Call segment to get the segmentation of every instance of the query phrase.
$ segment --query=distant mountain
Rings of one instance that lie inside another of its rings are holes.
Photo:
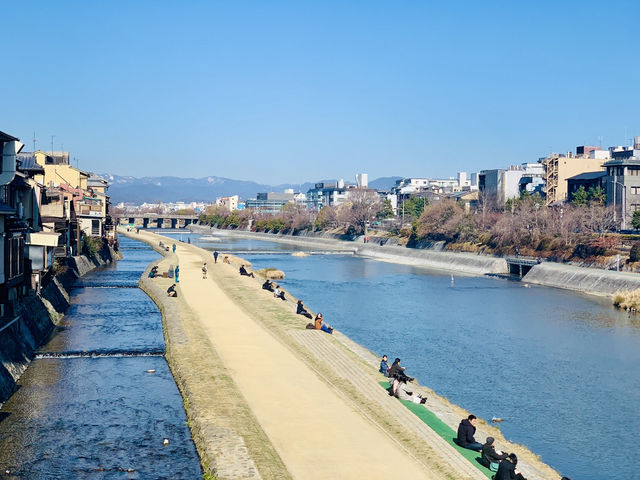
[[[100,174],[110,182],[109,192],[113,205],[122,202],[140,204],[145,202],[149,203],[185,201],[212,202],[218,197],[238,194],[241,199],[255,198],[256,194],[260,192],[280,192],[290,188],[297,192],[307,192],[315,183],[267,185],[249,181],[236,180],[213,176],[200,178],[160,177],[145,177],[141,178],[111,174]],[[393,185],[398,177],[385,177],[370,182],[370,188],[386,189]]]
[[[395,185],[397,180],[401,180],[403,177],[392,176],[390,177],[381,177],[370,182],[369,183],[369,187],[379,190],[388,190]]]

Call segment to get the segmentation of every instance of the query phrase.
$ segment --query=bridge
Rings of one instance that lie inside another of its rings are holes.
[[[173,229],[178,228],[183,228],[191,224],[197,224],[199,216],[195,215],[161,214],[149,213],[139,214],[126,214],[117,219],[117,224],[127,226],[131,225],[144,228],[169,228]]]
[[[525,275],[530,271],[532,267],[541,263],[541,259],[532,257],[515,256],[515,257],[505,257],[510,274],[518,274],[521,278]]]

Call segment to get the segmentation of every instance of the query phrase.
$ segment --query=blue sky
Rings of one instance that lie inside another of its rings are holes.
[[[371,179],[383,176],[452,176],[459,170],[471,171],[536,160],[550,151],[569,151],[582,144],[625,145],[640,129],[638,112],[639,44],[635,24],[640,8],[636,2],[543,2],[312,1],[62,2],[5,2],[2,6],[3,24],[0,33],[4,51],[0,129],[21,138],[31,150],[33,131],[43,149],[65,147],[85,170],[139,176],[171,175],[187,177],[220,176],[274,184],[343,177],[351,181],[356,172],[368,172]]]

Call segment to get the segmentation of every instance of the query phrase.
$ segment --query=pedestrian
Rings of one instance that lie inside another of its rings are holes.
[[[207,277],[207,264],[206,261],[203,265],[202,269],[203,279],[206,279]]]
[[[217,263],[217,259],[219,255],[219,253],[216,249],[213,254],[214,258],[214,263]]]
[[[175,269],[175,274],[174,272],[175,278],[176,283],[179,283],[179,265],[177,265]]]
[[[177,252],[176,251],[176,244],[174,243],[172,247],[173,253]]]

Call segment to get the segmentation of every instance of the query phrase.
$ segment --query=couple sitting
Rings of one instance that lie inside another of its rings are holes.
[[[406,368],[401,365],[401,360],[397,357],[393,362],[392,366],[386,369],[386,374],[389,378],[389,395],[394,396],[399,399],[411,401],[414,403],[418,403],[425,404],[427,399],[418,393],[407,390],[407,382],[412,382],[414,378],[407,376],[405,372]],[[380,372],[384,374],[387,362],[387,356],[383,355],[380,367]]]
[[[269,291],[274,293],[274,297],[279,298],[282,300],[286,300],[284,290],[280,290],[278,285],[272,282],[268,279],[262,284],[262,289]]]

